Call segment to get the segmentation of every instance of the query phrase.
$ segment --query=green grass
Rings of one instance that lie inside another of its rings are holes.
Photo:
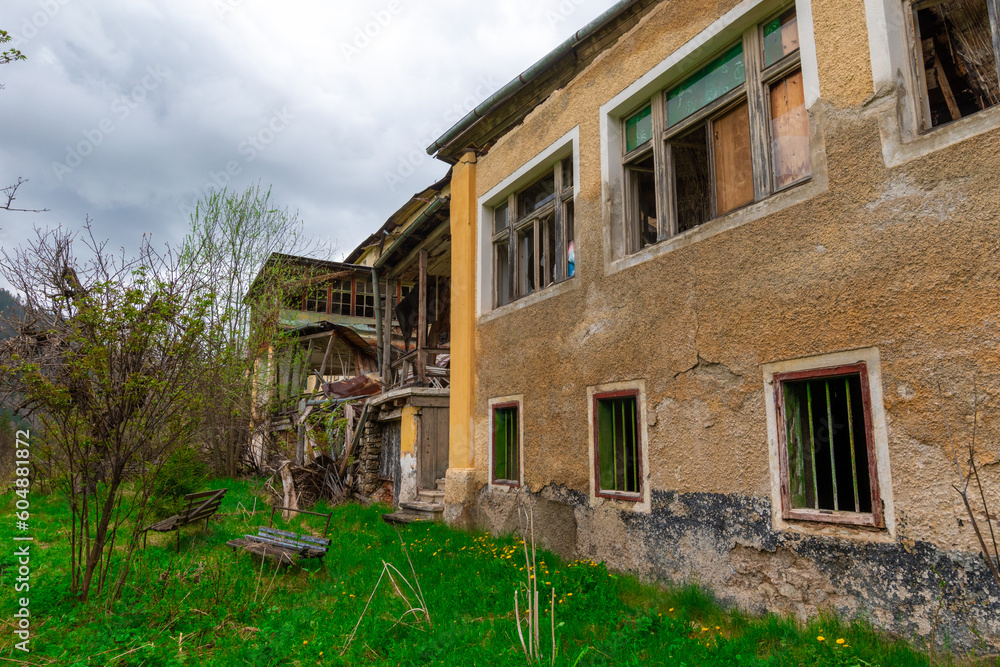
[[[525,577],[523,547],[518,539],[456,531],[441,525],[417,524],[398,531],[380,520],[385,507],[339,506],[333,509],[332,547],[323,564],[313,562],[276,573],[271,564],[225,547],[225,542],[268,522],[263,500],[258,498],[256,516],[250,516],[256,485],[245,481],[212,482],[230,487],[219,517],[209,525],[182,528],[180,554],[175,553],[175,534],[150,534],[148,547],[138,555],[122,599],[109,609],[99,599],[83,605],[68,597],[68,513],[59,496],[33,494],[32,530],[37,541],[32,562],[32,654],[14,651],[10,628],[0,634],[0,654],[35,664],[84,665],[431,665],[525,665],[513,618],[513,591]],[[722,608],[700,589],[652,587],[588,561],[564,562],[548,552],[538,551],[542,598],[555,588],[559,665],[928,665],[927,657],[860,624],[845,624],[833,618],[816,619],[804,627],[786,618],[748,616]],[[363,617],[362,613],[382,570],[383,559],[410,576],[400,537],[406,546],[427,601],[433,628],[419,623],[412,614],[399,622],[407,608],[384,580]],[[0,602],[5,620],[11,618],[15,606],[13,549],[5,547],[0,559]],[[285,525],[291,530],[321,532],[322,520],[306,515]],[[541,617],[544,663],[551,654],[548,610]],[[357,635],[342,657],[345,641],[361,617]]]

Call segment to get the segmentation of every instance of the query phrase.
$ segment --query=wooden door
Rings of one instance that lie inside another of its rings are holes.
[[[449,447],[449,409],[445,407],[422,407],[420,418],[420,456],[418,462],[418,485],[420,489],[431,490],[436,489],[436,480],[444,478],[448,467]]]

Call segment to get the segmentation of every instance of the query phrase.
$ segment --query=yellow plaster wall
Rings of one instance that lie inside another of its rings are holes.
[[[821,127],[829,178],[828,189],[807,201],[613,274],[606,271],[599,123],[600,106],[711,23],[735,2],[666,1],[573,81],[555,93],[478,161],[476,195],[481,196],[573,127],[579,126],[580,191],[575,208],[577,272],[568,291],[481,323],[475,328],[478,385],[475,396],[475,455],[465,451],[468,434],[464,402],[473,385],[469,379],[453,380],[452,466],[488,458],[488,398],[524,393],[524,460],[541,462],[525,478],[533,492],[554,483],[586,494],[591,472],[587,468],[586,386],[645,378],[652,488],[687,493],[740,494],[769,500],[771,493],[761,364],[861,347],[880,349],[894,496],[901,540],[924,540],[942,548],[974,550],[974,537],[959,521],[964,513],[950,485],[956,478],[936,390],[940,381],[961,443],[971,436],[972,380],[977,375],[980,400],[1000,400],[1000,271],[999,196],[995,187],[1000,131],[994,130],[891,169],[884,166],[876,110],[863,106],[872,86],[863,2],[813,0],[821,98],[811,111]],[[994,410],[979,411],[979,442],[1000,442],[1000,423]],[[475,210],[456,192],[452,224],[463,233]],[[470,259],[469,238],[456,235],[455,265]],[[476,485],[486,485],[484,462],[476,467]],[[984,445],[986,461],[998,459],[994,451]],[[987,473],[1000,489],[1000,470]],[[455,345],[465,336],[455,329]]]
[[[401,415],[401,424],[400,449],[401,453],[413,453],[416,451],[419,434],[419,422],[420,408],[407,405],[402,408]]]

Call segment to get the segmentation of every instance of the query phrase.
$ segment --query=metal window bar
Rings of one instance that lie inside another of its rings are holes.
[[[600,428],[606,439],[599,445],[599,449],[609,454],[608,460],[600,460],[601,477],[611,483],[606,487],[602,485],[602,490],[632,493],[638,492],[639,486],[638,445],[636,418],[637,403],[633,397],[603,399],[599,401],[599,419],[611,420],[608,429]]]
[[[859,397],[852,394],[850,383],[855,376],[788,383],[784,391],[786,411],[785,428],[789,461],[788,474],[793,477],[788,481],[793,507],[829,510],[829,506],[821,507],[819,475],[817,468],[817,437],[822,443],[825,436],[830,452],[829,487],[824,480],[823,488],[831,490],[833,511],[862,512],[857,460],[858,446],[854,415],[855,402]],[[837,467],[838,450],[834,437],[835,433],[834,412],[836,406],[838,415],[842,409],[846,412],[847,426],[847,442],[841,441],[840,463],[844,466],[844,445],[848,446],[851,465],[851,490],[853,494],[853,505],[842,508],[839,493]],[[813,403],[813,389],[819,390],[819,382],[823,382],[823,393],[817,397],[821,402],[825,400],[826,423],[826,435],[817,432],[817,424]],[[835,389],[842,379],[844,393],[842,398],[836,396]],[[802,415],[802,388],[805,395],[805,415]],[[808,446],[805,441],[804,429],[808,431]],[[811,473],[812,480],[806,479],[807,473]],[[809,463],[804,460],[807,454],[810,458]],[[812,498],[808,494],[808,490],[812,490]]]

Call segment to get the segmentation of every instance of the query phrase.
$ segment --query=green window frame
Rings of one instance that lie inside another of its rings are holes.
[[[641,500],[643,491],[643,468],[641,438],[639,392],[635,389],[609,392],[595,393],[593,397],[595,492],[597,496],[635,501]]]
[[[802,520],[882,527],[882,518],[867,366],[863,363],[774,375],[775,399],[778,426],[781,481],[782,516],[787,520]]]
[[[520,487],[520,404],[516,402],[495,403],[492,407],[491,445],[492,451],[492,484]]]

